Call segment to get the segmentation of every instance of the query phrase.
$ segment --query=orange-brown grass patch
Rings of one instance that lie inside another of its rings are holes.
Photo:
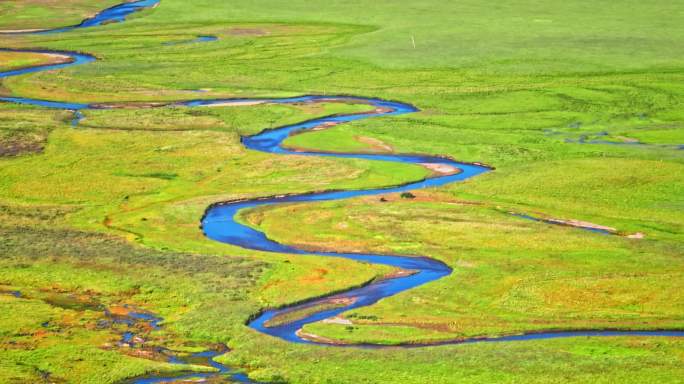
[[[234,36],[263,36],[271,33],[267,30],[262,28],[241,28],[235,27],[237,28],[232,28],[228,29],[227,33]]]
[[[302,283],[310,283],[319,282],[325,280],[325,276],[329,273],[326,269],[320,268],[315,268],[310,274],[300,277],[299,280]]]

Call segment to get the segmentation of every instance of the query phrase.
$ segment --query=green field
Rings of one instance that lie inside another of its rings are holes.
[[[60,27],[77,24],[84,19],[92,16],[104,9],[120,3],[120,1],[114,0],[98,0],[94,1],[80,0],[70,0],[66,1],[52,0],[8,0],[0,4],[0,20],[3,30],[18,30],[47,29]]]
[[[114,383],[149,372],[187,369],[116,345],[121,329],[96,326],[105,318],[101,308],[130,304],[164,316],[163,328],[145,334],[150,345],[191,352],[222,342],[232,349],[219,359],[261,381],[286,383],[684,383],[684,339],[655,337],[576,338],[403,349],[334,348],[286,343],[248,328],[244,323],[262,308],[280,306],[358,285],[396,271],[346,260],[258,252],[208,241],[197,227],[208,204],[232,199],[321,190],[370,188],[403,183],[430,175],[423,167],[357,160],[271,155],[243,149],[239,136],[330,114],[366,111],[367,104],[267,105],[216,108],[144,107],[153,102],[222,97],[273,97],[318,94],[376,97],[416,104],[420,113],[360,121],[288,138],[287,146],[320,150],[437,154],[493,166],[494,171],[459,184],[415,192],[414,200],[393,195],[247,211],[241,218],[281,242],[310,249],[419,255],[442,260],[455,270],[451,276],[343,315],[349,324],[322,322],[306,326],[304,331],[342,342],[411,343],[566,329],[684,329],[684,154],[684,12],[678,1],[511,1],[334,2],[272,1],[231,2],[163,0],[157,8],[141,11],[124,23],[51,35],[0,35],[0,48],[41,48],[87,52],[100,59],[87,65],[0,80],[0,95],[89,103],[112,103],[129,108],[85,111],[80,126],[71,127],[72,113],[0,102],[0,339],[0,383]],[[0,30],[46,28],[73,24],[116,1],[11,1],[0,3]],[[523,220],[508,212],[551,218],[581,220],[617,229],[617,237]],[[51,58],[42,55],[0,52],[0,71],[45,63]],[[220,38],[212,43],[166,44],[189,41],[203,34]]]

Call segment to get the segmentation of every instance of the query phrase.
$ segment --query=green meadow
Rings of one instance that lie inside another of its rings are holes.
[[[0,23],[2,23],[3,30],[15,30],[46,29],[78,24],[84,19],[92,16],[104,9],[121,3],[116,0],[99,0],[95,1],[79,0],[60,1],[48,0],[8,0],[0,4]]]
[[[428,256],[446,262],[455,272],[448,277],[342,315],[344,323],[318,322],[303,331],[345,343],[407,344],[545,331],[597,329],[684,330],[684,149],[684,14],[678,1],[497,1],[348,2],[274,1],[229,2],[163,0],[158,7],[139,12],[123,23],[51,35],[0,35],[0,48],[39,48],[87,52],[100,59],[84,66],[1,79],[0,95],[125,107],[83,111],[84,119],[74,128],[72,112],[0,103],[0,347],[0,383],[118,383],[150,372],[207,369],[167,364],[136,349],[117,346],[122,329],[97,326],[105,318],[102,309],[128,304],[163,316],[162,329],[145,333],[148,344],[191,353],[222,342],[232,350],[218,359],[260,381],[278,383],[684,383],[684,342],[681,338],[637,337],[574,338],[413,348],[360,349],[290,344],[254,331],[244,323],[263,308],[281,306],[365,283],[397,271],[347,260],[257,252],[206,240],[197,226],[208,204],[233,199],[323,190],[371,188],[404,183],[431,175],[424,167],[346,159],[273,155],[243,149],[239,136],[331,114],[367,111],[364,104],[264,105],[194,108],[165,105],[180,100],[229,97],[277,97],[313,94],[377,97],[414,104],[420,113],[364,120],[293,136],[285,142],[290,147],[332,151],[423,153],[488,164],[496,170],[462,183],[414,192],[414,198],[391,195],[312,204],[296,204],[242,212],[241,219],[278,241],[308,249]],[[12,1],[0,3],[0,30],[46,28],[73,24],[117,1]],[[539,217],[586,221],[615,229],[616,235],[602,235],[566,226],[553,226],[511,216],[510,211]],[[55,58],[37,54],[0,52],[0,71],[47,63]],[[218,42],[188,43],[199,35],[217,35]]]
[[[53,61],[49,56],[36,53],[12,52],[0,52],[0,69],[5,70],[11,70],[23,68],[31,66],[53,63]]]

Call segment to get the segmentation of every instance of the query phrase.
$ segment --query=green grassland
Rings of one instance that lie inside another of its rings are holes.
[[[353,311],[347,316],[356,326],[321,324],[307,329],[318,335],[345,340],[387,343],[440,340],[548,329],[638,328],[647,327],[679,329],[683,326],[680,310],[682,270],[668,267],[678,263],[681,255],[676,243],[608,237],[564,227],[553,227],[519,219],[499,210],[502,206],[465,204],[452,196],[434,196],[418,193],[416,199],[381,202],[378,198],[276,208],[260,215],[259,225],[275,239],[300,246],[347,251],[364,250],[381,253],[426,255],[437,258],[455,267],[455,272],[449,277],[383,301],[374,306]],[[287,229],[293,222],[311,230],[294,235]],[[405,221],[400,219],[406,215],[413,219]]]
[[[436,190],[416,192],[415,200],[391,196],[283,207],[245,212],[242,218],[281,242],[312,248],[431,256],[455,268],[452,276],[344,315],[353,325],[318,323],[305,327],[308,332],[346,342],[408,343],[554,329],[684,329],[684,202],[684,151],[676,149],[684,142],[684,22],[678,2],[667,0],[646,4],[629,0],[599,3],[585,1],[441,2],[280,2],[265,0],[237,3],[164,0],[158,8],[139,12],[127,22],[57,35],[3,36],[0,47],[68,49],[92,53],[101,60],[87,65],[1,80],[0,94],[77,102],[144,103],[220,97],[273,97],[306,94],[348,94],[386,98],[415,104],[422,112],[398,117],[366,120],[291,137],[286,145],[327,150],[439,154],[494,165],[495,172]],[[684,377],[684,343],[676,339],[648,337],[589,338],[381,350],[330,348],[288,344],[248,329],[244,322],[263,307],[283,305],[363,283],[392,271],[350,261],[255,252],[207,241],[197,227],[205,206],[221,200],[336,188],[368,188],[417,180],[429,174],[421,167],[353,160],[270,155],[244,150],[238,136],[327,114],[364,111],[367,105],[321,105],[197,108],[169,107],[86,111],[79,127],[70,127],[72,113],[6,104],[0,105],[0,291],[21,290],[22,298],[1,294],[0,351],[0,382],[20,383],[44,380],[91,383],[114,382],[150,371],[180,369],[110,345],[119,337],[114,329],[97,329],[102,311],[55,304],[48,295],[83,295],[105,306],[134,305],[164,316],[163,329],[149,333],[150,343],[185,350],[222,342],[233,349],[221,359],[264,381],[298,383],[434,383],[516,382],[677,383]],[[55,27],[73,23],[113,2],[62,1],[58,7],[32,1],[12,1],[0,4],[0,29]],[[584,220],[616,228],[622,234],[644,233],[644,240],[602,235],[511,218],[509,211],[559,218]],[[44,59],[30,54],[1,54],[0,69],[36,64]],[[165,45],[209,34],[220,38],[213,43]],[[611,141],[619,144],[579,144],[580,138]]]
[[[50,56],[36,53],[12,52],[0,52],[0,70],[12,70],[32,66],[52,63],[53,59]]]
[[[92,16],[104,9],[120,3],[120,1],[114,0],[71,0],[67,1],[51,0],[7,0],[0,3],[0,24],[3,30],[46,29],[78,24],[82,20]]]

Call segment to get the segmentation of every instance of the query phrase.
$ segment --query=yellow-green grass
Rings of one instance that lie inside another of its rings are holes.
[[[112,34],[102,35],[105,30],[118,27],[114,25],[88,31],[89,43],[79,39],[68,41],[55,35],[25,36],[14,37],[3,45],[10,47],[20,47],[33,44],[68,50],[86,51],[99,57],[97,62],[60,71],[58,82],[51,74],[41,73],[11,78],[4,81],[6,87],[26,97],[79,100],[85,102],[140,101],[154,101],[220,97],[275,97],[301,94],[302,89],[294,89],[287,85],[290,80],[273,78],[273,71],[296,70],[292,60],[306,60],[307,65],[320,65],[310,57],[323,53],[325,46],[335,46],[348,40],[353,32],[367,29],[349,26],[246,24],[230,24],[215,24],[208,27],[186,26],[168,26],[127,37],[123,46],[113,49],[103,49]],[[106,67],[123,65],[127,72],[134,67],[142,73],[153,62],[166,67],[169,72],[134,78],[113,80],[117,71]],[[206,34],[218,36],[219,40],[211,43],[171,45],[167,44],[190,39]],[[307,93],[322,94],[338,93],[339,89],[310,87]],[[131,26],[157,10],[147,10],[136,13],[135,20],[126,24]],[[303,69],[310,81],[322,76],[319,69]],[[143,48],[151,54],[145,58],[129,53]],[[251,63],[248,67],[233,65],[246,59]],[[341,92],[348,94],[358,93],[351,88]],[[91,72],[91,76],[80,76],[83,70]],[[258,84],[253,82],[258,71]],[[267,67],[255,66],[256,61]],[[274,59],[277,67],[269,64]],[[172,84],[168,82],[170,78],[175,79]],[[204,90],[200,94],[194,90]]]
[[[2,246],[4,256],[0,264],[3,288],[21,291],[21,297],[0,294],[0,306],[5,315],[0,323],[0,343],[2,347],[3,368],[0,374],[3,382],[35,382],[47,376],[50,380],[66,380],[87,383],[116,382],[126,378],[156,371],[174,371],[205,368],[173,365],[141,358],[140,351],[116,346],[124,329],[96,326],[104,317],[105,306],[128,304],[148,307],[147,300],[167,306],[174,306],[179,313],[184,306],[181,296],[173,293],[172,287],[199,294],[191,281],[191,276],[177,278],[172,282],[163,283],[167,272],[145,268],[148,275],[135,273],[135,262],[144,263],[147,257],[154,257],[154,252],[137,250],[117,240],[77,233],[66,230],[36,229],[45,223],[36,222],[30,227],[8,228],[9,218],[5,213],[3,226],[0,231],[4,240]],[[55,296],[72,294],[92,297],[102,304],[102,308],[94,306],[61,306]],[[227,286],[240,284],[240,273],[247,271],[247,282],[252,265],[247,264],[242,268],[235,268],[232,274],[217,275],[215,283]],[[153,346],[165,345],[158,332],[151,335],[142,335]],[[195,259],[194,273],[202,273],[202,267]],[[183,343],[184,338],[176,336],[176,343]]]
[[[305,348],[293,346],[281,346],[276,353],[261,344],[233,351],[221,360],[236,363],[252,361],[252,376],[261,380],[274,382],[283,381],[309,383],[372,383],[395,382],[423,383],[428,377],[431,382],[446,383],[480,383],[485,382],[508,383],[547,383],[551,382],[568,383],[645,383],[680,382],[682,373],[681,360],[682,341],[674,339],[634,338],[613,338],[603,339],[578,338],[559,340],[535,341],[520,343],[497,343],[416,349],[371,350],[356,348]]]
[[[659,242],[602,235],[565,227],[555,227],[511,217],[503,207],[492,204],[476,205],[444,195],[417,194],[417,199],[382,202],[377,198],[309,205],[295,205],[250,213],[247,220],[258,224],[274,239],[301,247],[348,252],[370,252],[386,254],[423,255],[443,260],[455,270],[451,276],[417,289],[389,298],[371,307],[355,310],[346,316],[355,323],[352,331],[344,325],[318,324],[304,329],[321,336],[361,342],[414,342],[554,329],[630,328],[639,329],[681,328],[682,283],[684,271],[677,242]],[[295,234],[288,230],[294,225],[301,229]]]
[[[224,200],[289,192],[293,193],[332,188],[356,188],[372,185],[398,184],[404,180],[425,177],[425,169],[401,167],[387,168],[373,162],[350,161],[345,165],[330,160],[301,158],[296,156],[275,160],[266,155],[244,150],[233,127],[224,124],[212,130],[177,132],[129,131],[70,128],[54,128],[44,154],[3,162],[0,186],[5,201],[26,204],[53,204],[75,207],[68,217],[70,225],[89,230],[113,232],[157,248],[183,250],[193,252],[218,252],[222,254],[254,254],[208,241],[198,228],[199,220],[208,204]],[[264,278],[264,289],[260,294],[268,304],[281,305],[288,302],[302,300],[312,293],[318,294],[361,283],[375,276],[375,272],[347,273],[362,268],[337,260],[321,261],[305,257],[303,262],[282,268],[300,273],[304,282],[311,273],[307,265],[325,265],[325,269],[335,272],[309,286],[303,286],[296,280],[278,278],[279,271]],[[229,109],[239,122],[241,110],[251,114],[248,109]],[[275,114],[271,113],[260,113],[266,125]],[[281,289],[292,284],[291,295],[282,296]],[[247,177],[251,181],[236,189]],[[230,122],[232,118],[224,111],[223,116]],[[280,180],[287,180],[288,185],[280,185]],[[282,119],[293,119],[286,113]],[[317,162],[316,171],[309,168]],[[298,183],[291,183],[297,177]]]
[[[7,71],[22,68],[59,62],[55,57],[46,54],[17,52],[4,52],[0,51],[0,71]]]
[[[291,138],[288,145],[329,150],[381,150],[378,141],[398,152],[439,154],[496,165],[496,172],[442,190],[438,201],[417,199],[381,204],[373,199],[264,211],[256,219],[271,237],[306,246],[416,254],[440,258],[455,267],[453,276],[354,312],[352,331],[329,324],[306,327],[331,337],[392,343],[572,326],[650,328],[675,326],[681,319],[681,169],[683,152],[665,148],[564,143],[565,139],[630,137],[652,144],[682,144],[677,132],[682,120],[682,21],[672,0],[645,5],[626,0],[615,3],[555,2],[543,10],[530,1],[494,4],[478,2],[374,3],[329,3],[255,1],[239,3],[166,0],[157,8],[136,13],[128,22],[63,34],[3,37],[2,46],[70,49],[97,54],[99,62],[68,69],[4,79],[2,94],[83,102],[146,102],[200,98],[340,94],[381,97],[415,103],[423,112],[394,118],[371,119]],[[206,205],[220,200],[341,187],[358,189],[423,178],[427,171],[414,167],[342,160],[272,156],[243,150],[237,136],[331,112],[359,110],[334,104],[315,111],[286,107],[88,111],[80,129],[66,126],[72,114],[2,104],[3,143],[36,142],[17,152],[24,157],[0,160],[0,199],[3,203],[3,253],[15,256],[4,264],[2,284],[30,292],[58,285],[76,292],[95,291],[109,304],[128,300],[168,319],[158,336],[167,345],[190,349],[208,342],[227,342],[234,350],[223,359],[264,380],[309,383],[410,382],[677,382],[682,376],[681,341],[657,338],[575,339],[418,349],[369,351],[291,345],[248,329],[243,322],[263,307],[281,305],[359,284],[389,270],[347,261],[252,252],[207,241],[197,227]],[[41,366],[39,354],[23,366],[17,363],[32,351],[0,359],[24,381],[39,378],[38,368],[59,373],[50,378],[70,381],[101,372],[101,360],[54,339],[54,364]],[[644,232],[644,241],[607,237],[515,219],[503,214],[508,210],[591,221],[629,233]],[[204,44],[164,45],[213,34],[220,40]],[[149,362],[136,360],[120,377],[147,370]],[[84,316],[84,341],[102,339]],[[73,374],[56,363],[62,357],[79,362]],[[76,15],[52,18],[47,26],[71,24]],[[453,205],[454,200],[485,203],[482,207]],[[11,13],[0,12],[4,25],[14,21]],[[138,243],[134,247],[112,238],[112,234]],[[379,321],[398,323],[379,331]]]
[[[126,356],[119,351],[102,349],[101,346],[112,342],[113,336],[107,332],[87,329],[87,324],[94,324],[99,316],[55,308],[41,301],[1,296],[0,302],[3,312],[14,316],[3,316],[0,327],[3,362],[0,372],[0,380],[7,383],[38,382],[44,378],[52,380],[68,377],[72,380],[82,383],[92,383],[111,382],[157,370],[180,370],[179,366]],[[53,323],[50,330],[46,330],[40,324],[48,320]],[[15,316],[23,313],[31,316]]]
[[[180,131],[200,130],[209,131],[223,131],[236,132],[241,135],[247,135],[256,133],[268,128],[300,122],[304,120],[335,114],[347,114],[367,111],[371,109],[370,105],[358,104],[326,103],[322,104],[278,105],[265,105],[222,107],[195,107],[173,106],[147,109],[89,110],[83,112],[85,118],[80,122],[79,127],[84,128],[112,129],[117,130]],[[187,97],[195,97],[203,94],[192,92]]]
[[[7,367],[3,372],[7,380],[35,380],[48,372],[51,380],[74,380],[80,382],[116,382],[124,378],[159,370],[169,371],[193,368],[185,366],[169,366],[144,359],[138,351],[114,347],[121,336],[112,329],[95,327],[98,321],[103,319],[103,311],[97,306],[59,308],[44,304],[59,302],[48,298],[56,294],[86,296],[105,307],[127,304],[164,316],[163,329],[143,336],[148,346],[161,346],[178,350],[207,347],[210,342],[228,342],[244,332],[244,320],[264,306],[274,306],[307,298],[312,292],[298,287],[304,284],[315,291],[320,279],[321,293],[361,283],[373,277],[374,270],[331,260],[312,258],[296,260],[276,255],[268,256],[268,264],[243,257],[218,253],[194,254],[134,246],[114,237],[72,230],[66,220],[79,209],[71,206],[33,205],[2,205],[0,233],[3,240],[0,245],[3,257],[0,263],[2,292],[21,291],[22,298],[0,295],[4,316],[0,328],[0,344],[7,347],[0,352]],[[328,277],[311,276],[311,271],[329,270]],[[273,293],[265,286],[266,282],[280,290]]]
[[[7,30],[48,29],[77,24],[84,19],[92,16],[104,9],[123,2],[122,0],[28,0],[10,0],[0,3],[0,31]]]
[[[37,153],[42,151],[46,143],[48,135],[53,128],[62,124],[72,118],[72,113],[64,111],[51,111],[40,109],[21,107],[10,104],[0,104],[0,157],[8,157],[19,156],[32,153]]]

